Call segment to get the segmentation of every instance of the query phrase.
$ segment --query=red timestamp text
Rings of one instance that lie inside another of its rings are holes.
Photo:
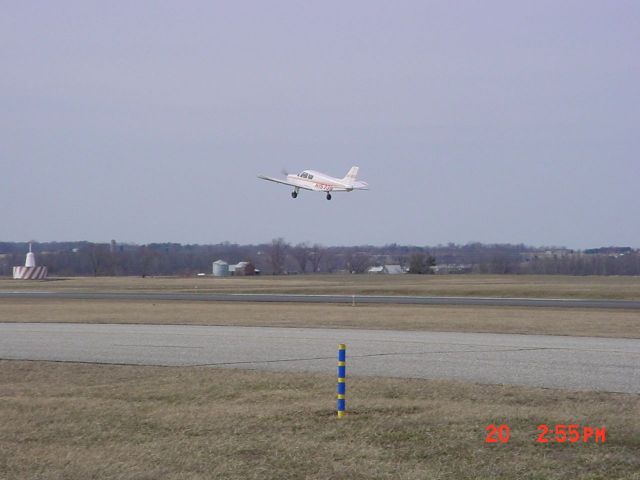
[[[576,424],[557,424],[551,427],[541,423],[537,428],[538,433],[537,442],[542,443],[556,442],[559,443],[578,443],[576,442],[586,443],[590,442],[595,443],[606,443],[606,427],[595,427],[583,426]]]
[[[537,428],[537,443],[606,443],[606,426],[598,427],[582,426],[578,424],[558,424],[549,426],[545,424],[540,424]],[[485,443],[508,443],[511,437],[511,431],[508,425],[504,424],[499,425],[491,424],[485,428],[487,433],[485,439]]]

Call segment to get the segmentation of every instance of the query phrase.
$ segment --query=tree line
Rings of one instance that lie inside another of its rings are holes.
[[[290,244],[282,238],[277,238],[268,243],[243,245],[226,242],[208,245],[168,243],[134,244],[80,242],[45,242],[32,244],[39,265],[47,265],[52,276],[191,275],[201,272],[211,273],[212,262],[220,259],[232,264],[242,261],[249,261],[263,274],[324,273],[347,272],[357,274],[365,273],[372,266],[399,265],[409,273],[421,274],[448,273],[607,275],[640,275],[640,252],[629,247],[607,247],[578,251],[555,247],[531,247],[526,245],[473,243],[462,245],[453,244],[432,246],[418,246],[391,244],[383,246],[326,246],[306,243]],[[9,276],[14,265],[22,265],[29,245],[23,242],[0,242],[0,275]]]

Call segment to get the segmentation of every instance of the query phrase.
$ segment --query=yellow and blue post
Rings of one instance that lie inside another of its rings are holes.
[[[344,417],[346,408],[346,382],[345,384],[346,376],[346,344],[338,344],[338,373],[337,396],[337,414],[338,418]]]

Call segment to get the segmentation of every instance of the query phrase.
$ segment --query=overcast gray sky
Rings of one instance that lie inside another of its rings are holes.
[[[440,1],[365,1],[147,2],[2,2],[0,21],[0,240],[68,240],[205,243],[230,242],[257,243],[281,236],[291,242],[304,241],[343,245],[401,243],[421,245],[471,241],[561,245],[577,248],[615,244],[640,247],[638,184],[640,176],[640,1]],[[371,184],[372,191],[336,195],[328,202],[321,193],[304,192],[294,201],[287,187],[258,180],[255,175],[314,169],[342,177],[352,165],[360,165],[360,177]]]

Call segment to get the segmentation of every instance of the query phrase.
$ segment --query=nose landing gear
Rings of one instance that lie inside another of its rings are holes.
[[[331,200],[332,197],[330,193],[327,193],[326,198],[327,200]]]

